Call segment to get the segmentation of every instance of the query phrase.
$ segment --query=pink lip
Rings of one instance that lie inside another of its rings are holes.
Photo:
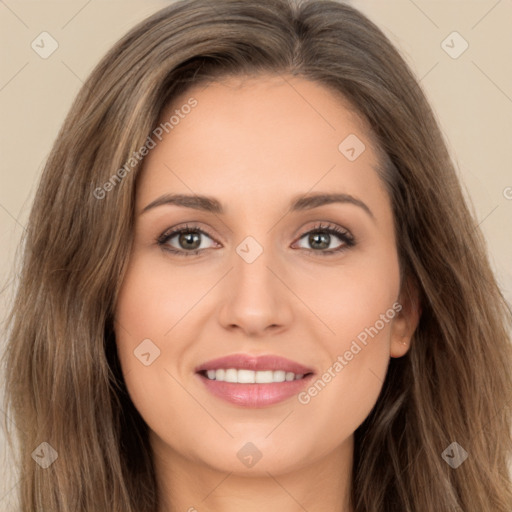
[[[250,356],[243,354],[235,354],[230,356],[209,361],[196,368],[196,373],[207,389],[214,395],[236,405],[252,408],[269,406],[280,402],[298,394],[300,390],[310,383],[314,374],[313,370],[293,361],[277,356],[268,355],[260,356]],[[228,368],[245,369],[256,371],[261,370],[280,370],[297,374],[310,374],[299,380],[262,384],[242,384],[211,380],[204,375],[206,370],[215,369],[230,369]]]
[[[313,369],[304,366],[298,363],[282,357],[272,355],[252,356],[244,354],[234,354],[209,361],[197,367],[194,371],[199,372],[212,369],[227,369],[231,368],[252,370],[254,371],[271,370],[275,371],[280,370],[297,374],[301,374],[314,373]]]

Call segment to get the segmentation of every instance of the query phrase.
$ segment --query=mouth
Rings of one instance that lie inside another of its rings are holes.
[[[312,369],[290,360],[277,356],[268,355],[264,356],[253,356],[242,354],[237,354],[210,361],[198,367],[195,372],[206,389],[215,396],[235,405],[251,408],[259,408],[269,406],[286,400],[299,393],[304,387],[310,383],[315,373]]]

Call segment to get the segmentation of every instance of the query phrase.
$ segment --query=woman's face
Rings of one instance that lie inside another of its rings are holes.
[[[232,79],[187,91],[166,111],[161,123],[174,119],[154,134],[137,189],[134,244],[116,310],[116,340],[124,377],[133,402],[150,429],[152,446],[160,460],[182,460],[228,472],[274,474],[299,469],[334,454],[350,454],[353,433],[373,408],[385,379],[389,358],[405,355],[412,328],[400,303],[399,268],[390,200],[378,175],[379,164],[366,127],[341,99],[319,84],[294,77],[267,77]]]

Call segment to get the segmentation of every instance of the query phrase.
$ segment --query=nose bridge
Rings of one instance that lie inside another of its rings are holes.
[[[266,298],[268,303],[276,293],[280,292],[276,288],[275,277],[269,269],[276,266],[276,261],[267,238],[264,245],[251,236],[247,236],[236,248],[235,251],[236,255],[233,262],[233,292],[240,298],[247,295],[255,301]]]
[[[286,289],[274,273],[279,274],[279,264],[272,250],[260,243],[253,237],[248,236],[235,249],[233,256],[233,263],[223,300],[220,319],[225,327],[237,326],[248,332],[255,332],[263,330],[270,326],[283,325],[289,321],[291,314],[286,296]]]

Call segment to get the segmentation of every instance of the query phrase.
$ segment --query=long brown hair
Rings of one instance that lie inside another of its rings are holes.
[[[510,511],[512,506],[511,477],[507,466],[511,453],[512,358],[509,334],[512,316],[490,269],[483,238],[465,201],[443,138],[422,89],[400,55],[380,30],[356,9],[334,1],[263,0],[255,3],[235,0],[185,0],[168,6],[135,27],[111,49],[90,75],[68,114],[45,166],[28,224],[18,290],[9,324],[9,341],[5,356],[8,416],[25,431],[17,443],[21,481],[18,489],[22,511],[156,512],[158,497],[146,425],[130,401],[121,375],[115,347],[114,309],[131,244],[135,185],[140,162],[119,173],[152,133],[166,104],[192,85],[230,75],[294,74],[319,83],[342,94],[369,124],[382,156],[381,176],[392,200],[402,276],[416,285],[422,306],[422,315],[407,356],[391,360],[383,389],[373,410],[356,432],[352,500],[355,512]],[[44,441],[54,448],[60,458],[45,470],[33,461],[31,453]],[[456,441],[469,455],[457,469],[446,462],[445,449],[453,456]]]

